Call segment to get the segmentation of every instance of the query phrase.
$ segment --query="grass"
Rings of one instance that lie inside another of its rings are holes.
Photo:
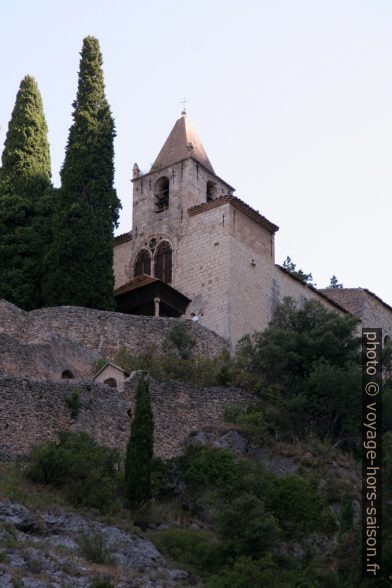
[[[37,484],[30,481],[24,476],[24,466],[21,462],[14,464],[0,464],[0,498],[6,498],[23,504],[33,511],[37,511],[50,508],[53,509],[60,508],[67,511],[71,510],[68,504],[60,493],[43,485]]]

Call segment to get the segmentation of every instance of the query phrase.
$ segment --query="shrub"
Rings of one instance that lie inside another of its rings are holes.
[[[166,556],[185,566],[193,572],[203,575],[214,572],[223,564],[223,556],[222,549],[216,540],[208,532],[191,529],[167,529],[154,535],[154,542],[158,548]]]
[[[353,525],[353,512],[352,501],[350,497],[346,493],[343,497],[341,505],[340,522],[340,531],[343,533],[348,531],[352,529]]]
[[[179,354],[182,359],[189,359],[195,346],[196,346],[196,342],[189,332],[184,322],[178,322],[173,325],[169,332],[168,336],[168,340],[177,350]]]
[[[278,520],[281,527],[288,535],[295,533],[300,536],[318,529],[327,532],[334,531],[333,518],[327,506],[326,500],[319,496],[309,481],[296,475],[273,476],[269,494],[266,498],[266,505],[274,514]]]
[[[71,418],[76,419],[80,409],[80,389],[78,388],[73,388],[71,392],[66,398],[65,400],[68,407],[70,411],[70,414]]]
[[[210,486],[220,487],[229,485],[234,482],[238,475],[239,469],[236,456],[232,451],[224,449],[212,449],[204,447],[191,447],[181,460],[182,468],[184,479],[188,486],[193,489],[204,489]]]
[[[249,555],[254,557],[258,557],[268,550],[275,541],[279,528],[277,523],[273,516],[265,511],[263,502],[257,497],[251,494],[241,494],[230,503],[221,513],[219,519],[219,528],[223,543],[228,551],[231,555]]]
[[[61,489],[72,505],[97,508],[102,511],[107,511],[116,507],[116,502],[118,481],[119,457],[117,451],[98,445],[87,433],[76,433],[62,432],[59,436],[59,442],[49,442],[34,449],[31,456],[31,460],[26,472],[27,476],[35,482],[52,485]]]
[[[81,554],[86,560],[96,564],[109,565],[114,563],[112,552],[107,546],[107,542],[102,532],[95,530],[91,530],[87,533],[82,533],[77,540]]]

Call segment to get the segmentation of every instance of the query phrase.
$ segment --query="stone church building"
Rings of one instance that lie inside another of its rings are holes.
[[[119,312],[148,315],[197,317],[200,323],[222,336],[233,344],[245,334],[266,328],[275,309],[285,296],[292,296],[301,304],[307,299],[316,299],[329,308],[357,316],[365,327],[383,327],[385,337],[392,337],[392,309],[375,295],[363,288],[318,290],[304,284],[275,262],[274,241],[278,227],[235,195],[235,189],[217,175],[185,110],[175,124],[149,172],[142,175],[136,163],[133,169],[133,218],[131,231],[116,237],[114,252],[115,293]]]

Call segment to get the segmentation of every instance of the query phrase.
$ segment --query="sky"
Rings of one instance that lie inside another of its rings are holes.
[[[288,255],[306,273],[311,272],[318,287],[325,287],[334,273],[345,287],[366,287],[392,305],[391,248],[392,203],[392,3],[387,0],[208,0],[189,1],[77,0],[0,0],[0,81],[0,150],[3,144],[19,84],[26,73],[35,76],[42,94],[49,131],[54,185],[58,186],[76,90],[81,46],[84,36],[93,35],[99,39],[103,56],[106,91],[116,124],[115,155],[115,185],[123,207],[117,234],[131,230],[131,169],[136,161],[142,171],[148,171],[182,109],[181,101],[186,98],[189,117],[194,123],[216,173],[236,189],[236,194],[281,228],[276,236],[276,261],[281,264]]]

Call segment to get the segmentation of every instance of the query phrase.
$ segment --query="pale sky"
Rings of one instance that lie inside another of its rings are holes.
[[[236,194],[281,228],[276,236],[276,262],[281,263],[288,254],[303,271],[312,273],[319,288],[328,285],[332,273],[347,287],[367,287],[392,305],[392,279],[390,275],[392,171],[392,2],[385,0],[215,0],[183,1],[83,0],[0,0],[0,126],[0,143],[2,147],[20,81],[28,73],[35,77],[41,90],[49,131],[54,185],[59,185],[59,174],[71,120],[72,102],[76,96],[79,53],[85,35],[98,36],[103,54],[106,91],[118,131],[115,143],[116,187],[123,206],[118,234],[131,229],[131,170],[135,160],[143,171],[147,171],[181,112],[181,100],[186,97],[189,117],[196,127],[216,173],[236,188]]]

